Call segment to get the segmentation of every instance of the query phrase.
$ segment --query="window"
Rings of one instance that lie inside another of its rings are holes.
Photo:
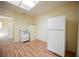
[[[23,0],[20,6],[20,7],[24,9],[30,10],[39,2],[37,1],[27,1]]]
[[[21,0],[23,1],[19,0],[21,1],[7,1],[7,2],[17,6],[27,10],[31,10],[39,1],[33,1]]]

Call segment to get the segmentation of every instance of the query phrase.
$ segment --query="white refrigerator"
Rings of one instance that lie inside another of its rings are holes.
[[[48,41],[47,48],[48,50],[53,52],[61,56],[65,56],[65,45],[66,47],[65,43],[66,41],[65,40],[66,36],[65,33],[66,29],[65,31],[66,27],[66,25],[65,16],[58,16],[56,17],[52,17],[48,19]]]

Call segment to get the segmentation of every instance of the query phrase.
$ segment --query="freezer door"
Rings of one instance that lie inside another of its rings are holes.
[[[65,29],[65,16],[60,16],[56,17],[52,17],[48,19],[48,29]]]
[[[56,30],[52,31],[54,30],[49,30],[48,33],[49,35],[48,40],[47,49],[51,51],[56,53],[57,54],[61,56],[64,56],[65,54],[65,31],[54,31]]]

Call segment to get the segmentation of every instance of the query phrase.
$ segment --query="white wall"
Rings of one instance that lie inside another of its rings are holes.
[[[30,40],[32,40],[36,39],[36,33],[37,29],[35,24],[31,24],[31,26],[30,24],[28,29],[30,33]]]
[[[46,41],[47,43],[48,37],[48,26],[47,28],[48,24],[48,20],[47,19],[49,18],[45,17],[40,17],[36,19],[36,21],[37,27],[36,25],[37,30],[36,34],[38,35],[36,35],[37,39],[39,39],[43,41]]]

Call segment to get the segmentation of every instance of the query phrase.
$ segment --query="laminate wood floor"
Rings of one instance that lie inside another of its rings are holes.
[[[8,43],[4,42],[6,43],[0,43],[0,56],[3,57],[58,57],[58,55],[54,54],[54,53],[47,50],[47,44],[46,43],[39,40],[32,40],[32,41],[24,43],[20,42],[16,42]]]

